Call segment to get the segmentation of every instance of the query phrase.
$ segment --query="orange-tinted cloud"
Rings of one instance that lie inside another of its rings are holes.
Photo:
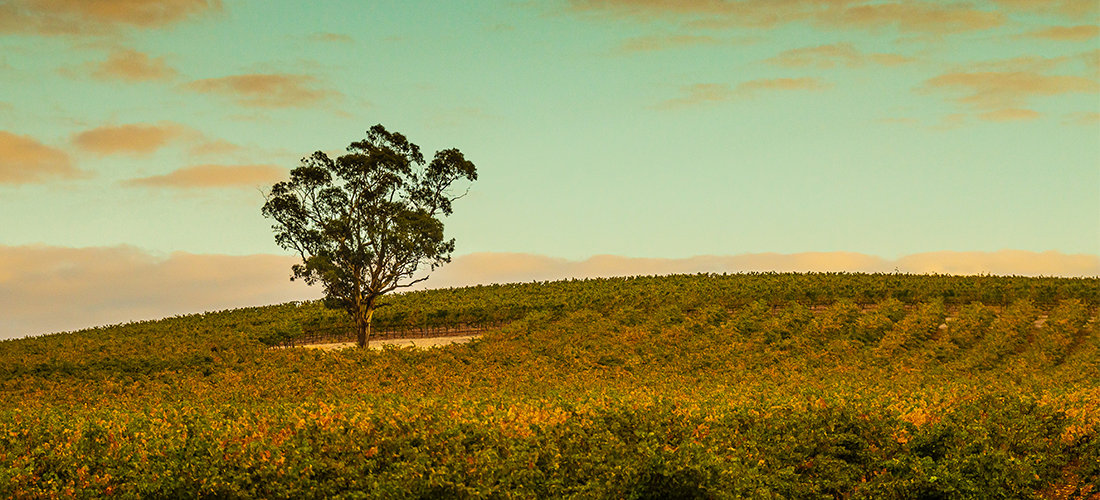
[[[165,146],[178,137],[184,132],[184,127],[170,122],[156,125],[144,124],[130,124],[118,126],[104,126],[79,133],[73,139],[73,143],[82,150],[100,155],[124,154],[137,155],[148,155]]]
[[[690,106],[708,103],[720,102],[730,100],[734,94],[732,89],[728,84],[705,83],[700,83],[687,86],[681,87],[681,92],[685,95],[680,98],[667,100],[657,105],[657,108],[667,109]]]
[[[1044,39],[1058,41],[1065,41],[1080,42],[1087,41],[1100,36],[1100,26],[1094,25],[1079,25],[1077,26],[1053,26],[1043,29],[1026,33],[1021,37]]]
[[[915,59],[897,54],[877,53],[865,54],[857,50],[853,45],[846,43],[840,43],[785,51],[772,58],[764,60],[764,62],[781,66],[796,68],[801,67],[814,67],[823,69],[834,68],[837,64],[849,67],[860,67],[870,63],[882,65],[897,65],[911,62]]]
[[[315,106],[340,95],[335,91],[318,87],[319,80],[311,76],[294,74],[247,74],[193,81],[185,84],[185,88],[194,92],[224,95],[232,98],[242,106],[258,108],[298,108]]]
[[[1036,72],[1012,71],[1010,72],[962,72],[943,74],[925,81],[921,90],[926,91],[942,91],[963,95],[953,99],[959,103],[982,109],[1020,108],[1031,98],[1039,96],[1048,96],[1072,93],[1090,93],[1100,91],[1100,84],[1088,78],[1066,75],[1044,75]]]
[[[61,150],[47,146],[30,136],[18,135],[0,130],[0,184],[16,184],[41,183],[55,179],[73,179],[87,177],[88,173],[79,170],[74,167],[68,154]]]
[[[312,41],[322,42],[345,43],[354,43],[353,39],[350,35],[324,32],[319,32],[310,35],[308,38]]]
[[[178,72],[166,64],[165,57],[150,58],[147,54],[130,49],[123,49],[112,52],[106,61],[92,64],[91,75],[95,78],[101,80],[117,80],[132,83],[148,81],[168,81],[178,76]]]
[[[832,88],[831,84],[825,83],[815,78],[807,77],[800,77],[798,78],[784,78],[752,80],[738,84],[735,90],[738,94],[750,97],[763,90],[767,91],[774,90],[797,90],[820,91]]]
[[[831,84],[824,83],[815,78],[807,77],[793,78],[761,79],[743,82],[734,87],[724,84],[704,83],[685,86],[681,88],[684,97],[664,101],[656,106],[659,109],[670,109],[731,100],[735,98],[754,98],[760,91],[780,91],[801,90],[818,91],[832,88]]]
[[[866,0],[790,0],[781,2],[772,0],[571,0],[570,5],[574,12],[604,13],[616,16],[644,19],[671,18],[683,21],[690,26],[710,28],[729,27],[773,27],[795,22],[809,22],[831,28],[878,30],[892,27],[906,33],[945,34],[989,29],[1005,24],[1005,16],[1001,12],[981,10],[964,3],[942,3],[927,1],[874,2]]]
[[[1073,113],[1066,116],[1062,123],[1068,125],[1095,126],[1100,123],[1100,112],[1080,112],[1076,113]]]
[[[978,115],[979,119],[986,121],[999,122],[1011,121],[1030,120],[1039,118],[1042,114],[1033,110],[1023,109],[1007,108],[986,112]]]
[[[13,33],[47,35],[100,35],[113,33],[121,27],[147,28],[158,28],[221,10],[221,0],[9,0],[0,5],[0,33]]]
[[[943,5],[927,2],[865,3],[861,5],[853,5],[843,9],[827,10],[818,14],[817,18],[824,24],[844,28],[861,28],[871,30],[893,27],[904,33],[924,33],[936,35],[985,30],[1001,26],[1005,21],[1005,16],[1000,13],[973,9],[961,4],[951,4]]]
[[[206,311],[320,298],[321,289],[289,281],[290,266],[298,262],[298,258],[272,255],[231,256],[223,255],[199,255],[177,252],[164,259],[131,247],[71,248],[43,246],[0,246],[0,338],[9,338]]]
[[[991,0],[994,4],[1007,10],[1031,13],[1066,16],[1072,18],[1080,18],[1096,14],[1100,9],[1100,4],[1094,0]]]
[[[287,178],[288,174],[285,169],[271,165],[242,165],[236,166],[214,165],[198,165],[177,170],[165,175],[146,177],[127,180],[122,182],[123,186],[134,187],[188,189],[240,187],[273,184]]]
[[[694,35],[671,35],[669,36],[644,36],[627,39],[617,48],[616,52],[625,54],[666,50],[685,47],[706,45],[713,46],[735,43],[740,44],[748,44],[756,40],[747,38],[732,40],[726,40],[710,36]]]

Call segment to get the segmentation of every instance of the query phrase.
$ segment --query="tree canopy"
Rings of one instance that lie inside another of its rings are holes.
[[[476,167],[457,149],[439,150],[427,163],[418,146],[399,133],[387,131],[382,125],[374,125],[363,140],[352,142],[347,148],[348,153],[335,159],[320,151],[302,159],[300,166],[291,171],[290,180],[274,184],[261,211],[265,217],[274,219],[275,240],[280,246],[298,253],[303,262],[292,267],[292,280],[301,279],[310,285],[319,283],[323,286],[326,305],[345,309],[356,324],[359,347],[367,346],[371,317],[382,295],[428,279],[414,276],[421,266],[428,265],[432,271],[449,261],[456,240],[445,238],[442,217],[453,213],[452,203],[468,191],[456,195],[451,186],[462,178],[472,182],[477,179]]]

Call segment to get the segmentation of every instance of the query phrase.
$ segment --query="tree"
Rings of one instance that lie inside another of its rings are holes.
[[[356,325],[358,345],[365,348],[369,341],[371,318],[381,296],[426,280],[427,276],[414,279],[414,273],[425,263],[433,270],[448,262],[455,247],[454,239],[444,239],[444,223],[439,217],[452,215],[452,202],[466,194],[454,196],[451,185],[462,178],[472,181],[477,179],[476,167],[457,149],[439,150],[428,164],[417,146],[398,133],[387,131],[381,124],[369,129],[364,140],[350,143],[348,153],[333,160],[321,150],[302,160],[300,166],[291,171],[290,180],[273,185],[262,209],[263,216],[274,219],[275,240],[281,247],[298,252],[303,262],[292,266],[292,280],[301,279],[310,285],[323,284],[326,306],[345,309]]]

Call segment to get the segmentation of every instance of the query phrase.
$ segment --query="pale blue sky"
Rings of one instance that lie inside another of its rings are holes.
[[[201,165],[265,165],[288,169],[313,150],[339,151],[376,122],[404,133],[428,152],[456,146],[478,165],[480,177],[446,225],[459,253],[514,252],[578,259],[600,254],[669,258],[761,252],[857,252],[891,259],[918,252],[1018,250],[1100,254],[1100,109],[1096,2],[982,1],[973,3],[840,1],[834,13],[813,0],[794,1],[792,11],[770,12],[757,1],[340,2],[144,0],[93,13],[72,0],[48,10],[29,0],[12,0],[18,20],[0,18],[0,131],[9,134],[0,167],[0,245],[43,244],[66,247],[130,245],[149,251],[231,254],[282,253],[260,213],[262,180],[135,187],[124,183]],[[84,132],[129,125],[170,131],[162,146],[101,146],[77,139]],[[196,81],[244,75],[281,75],[289,79],[263,93],[243,88],[199,92]],[[47,168],[28,151],[55,151],[84,175],[41,174],[34,182],[18,181],[12,171]],[[144,18],[136,9],[162,4],[184,9],[179,17]],[[111,71],[101,64],[125,53],[138,58]],[[235,147],[208,154],[191,151],[215,141]]]

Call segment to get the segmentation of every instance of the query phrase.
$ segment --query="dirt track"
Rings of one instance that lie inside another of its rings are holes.
[[[413,347],[422,349],[459,343],[466,343],[473,339],[481,337],[479,335],[473,335],[469,336],[437,337],[424,338],[404,339],[375,340],[370,343],[369,348],[374,349],[381,349],[385,345],[392,345],[399,348],[408,347]],[[307,348],[327,350],[333,350],[356,347],[356,343],[352,342],[345,342],[341,343],[317,344],[309,344],[301,346]]]

